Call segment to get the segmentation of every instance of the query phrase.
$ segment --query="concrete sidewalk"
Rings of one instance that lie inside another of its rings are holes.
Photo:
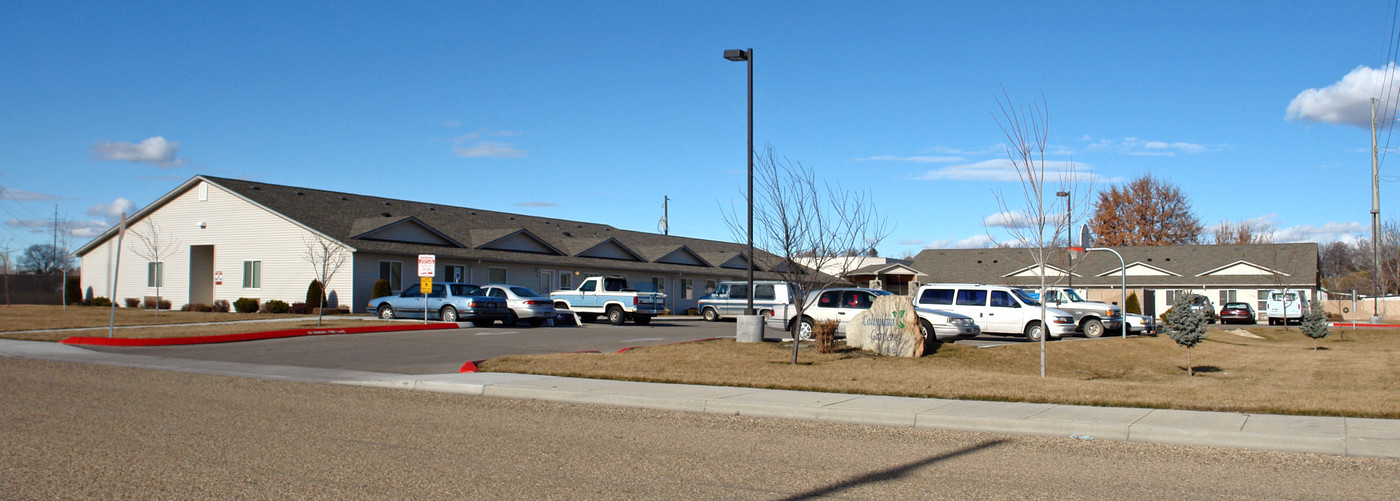
[[[61,344],[0,339],[0,356],[144,368],[227,376],[375,387],[720,414],[952,430],[1223,447],[1400,459],[1400,420],[1273,415],[933,399],[619,381],[500,373],[412,375],[192,360],[98,352]]]

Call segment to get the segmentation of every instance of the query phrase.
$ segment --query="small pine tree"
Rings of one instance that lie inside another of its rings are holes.
[[[1326,337],[1330,334],[1326,319],[1326,314],[1321,303],[1315,297],[1310,303],[1309,311],[1305,314],[1303,322],[1300,328],[1302,332],[1313,340],[1314,350],[1318,349],[1318,340]]]
[[[1190,353],[1192,348],[1204,340],[1206,336],[1206,320],[1203,313],[1190,307],[1192,295],[1184,291],[1177,291],[1173,306],[1163,315],[1164,321],[1162,327],[1172,339],[1180,345],[1187,348],[1187,361],[1188,377],[1194,376],[1194,369],[1192,365]]]
[[[372,291],[371,299],[381,297],[392,295],[392,290],[390,287],[389,281],[385,279],[379,279],[374,284]]]
[[[309,285],[306,295],[305,304],[308,308],[320,308],[324,306],[326,298],[324,292],[322,284],[319,280],[313,280]]]
[[[1128,297],[1124,309],[1125,313],[1138,314],[1142,314],[1141,305],[1136,292],[1131,292]]]

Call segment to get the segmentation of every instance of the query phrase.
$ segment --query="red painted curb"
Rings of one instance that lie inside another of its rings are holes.
[[[141,339],[94,337],[71,337],[60,341],[61,344],[107,346],[122,346],[126,347],[183,345],[221,343],[320,335],[345,334],[448,329],[459,328],[456,323],[435,323],[424,325],[419,324],[399,326],[395,325],[320,329],[295,329],[223,335]]]
[[[459,369],[459,373],[474,373],[478,371],[478,368],[475,361],[468,361]]]
[[[1380,324],[1358,323],[1333,323],[1329,326],[1338,327],[1360,327],[1383,328],[1400,328],[1400,325],[1392,324]]]

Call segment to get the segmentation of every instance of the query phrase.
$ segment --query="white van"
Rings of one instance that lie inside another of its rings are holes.
[[[731,318],[744,314],[748,304],[749,290],[748,281],[727,281],[719,283],[711,293],[705,295],[698,301],[697,306],[703,318],[708,321],[716,321],[726,317]],[[753,302],[756,314],[768,316],[775,306],[790,303],[792,299],[789,284],[779,281],[755,281]]]
[[[1282,290],[1269,290],[1266,302],[1266,314],[1270,325],[1285,324],[1295,320],[1300,323],[1309,310],[1307,295],[1305,290],[1284,289]]]
[[[984,333],[1011,336],[1023,336],[1036,342],[1042,336],[1040,303],[1023,291],[1011,287],[979,284],[945,284],[925,284],[919,287],[914,296],[915,306],[951,312],[971,317]],[[1049,324],[1049,335],[1054,339],[1075,333],[1078,327],[1072,314],[1055,308],[1046,308],[1046,319]]]

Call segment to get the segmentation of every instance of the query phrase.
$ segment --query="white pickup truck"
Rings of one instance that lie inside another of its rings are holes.
[[[629,286],[625,278],[596,276],[585,279],[576,289],[551,292],[551,298],[557,304],[561,302],[578,315],[583,322],[590,323],[596,320],[598,316],[604,315],[612,325],[621,325],[629,318],[638,325],[648,325],[653,317],[665,313],[665,295],[657,292],[641,292]]]
[[[1120,331],[1123,319],[1122,310],[1119,306],[1100,302],[1089,301],[1081,296],[1073,289],[1065,287],[1049,287],[1046,291],[1045,303],[1049,306],[1071,313],[1074,317],[1079,330],[1088,338],[1097,338],[1103,336],[1106,332],[1115,333]],[[1034,290],[1026,289],[1034,297]]]

